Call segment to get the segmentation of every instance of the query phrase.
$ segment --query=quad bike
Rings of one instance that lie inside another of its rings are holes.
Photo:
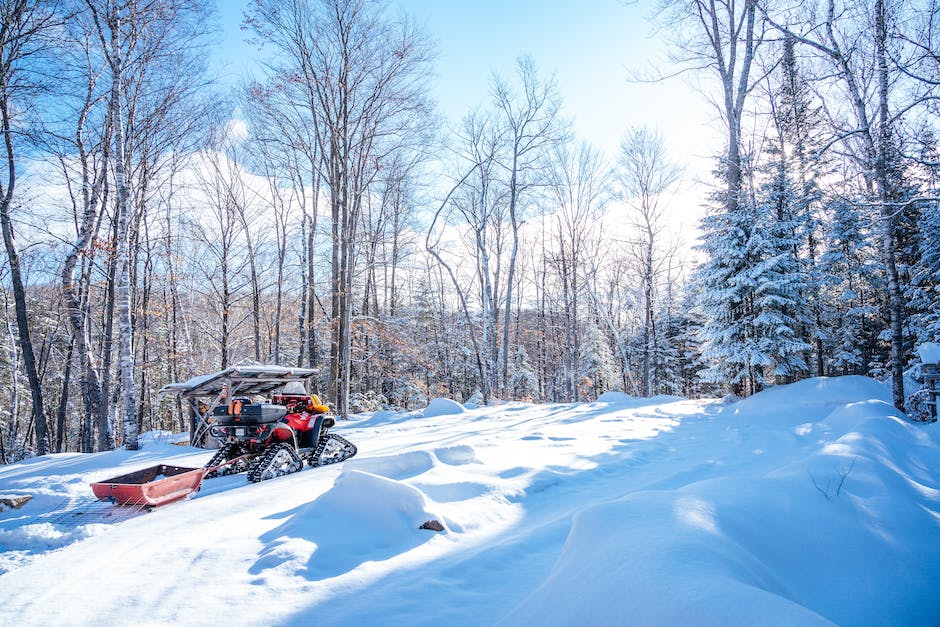
[[[251,403],[246,399],[234,399],[226,406],[217,407],[214,413],[215,421],[209,431],[211,436],[223,442],[222,446],[206,465],[207,469],[231,461],[231,463],[208,472],[206,478],[247,471],[248,481],[257,482],[300,471],[304,464],[314,467],[341,462],[355,455],[357,447],[340,436],[328,432],[335,424],[335,419],[315,395],[311,397],[301,390],[285,390],[285,394],[273,396],[273,403]]]

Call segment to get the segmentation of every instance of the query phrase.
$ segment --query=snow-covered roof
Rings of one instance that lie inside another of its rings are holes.
[[[160,389],[160,394],[191,396],[209,396],[218,395],[226,382],[232,385],[232,393],[248,396],[267,393],[291,381],[299,381],[319,374],[319,369],[288,367],[260,364],[246,359],[235,366],[210,374],[197,376],[183,382],[169,384]]]
[[[922,363],[927,364],[933,364],[940,363],[940,343],[926,342],[919,345],[917,348],[918,355]]]

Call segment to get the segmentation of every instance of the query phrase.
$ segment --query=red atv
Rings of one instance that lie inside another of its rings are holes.
[[[215,420],[208,432],[224,444],[205,466],[212,467],[233,459],[239,460],[209,473],[206,478],[246,471],[249,481],[258,482],[302,470],[304,462],[314,467],[341,462],[355,455],[357,447],[340,436],[327,432],[335,423],[335,419],[317,397],[308,395],[301,385],[294,389],[289,383],[282,394],[273,396],[273,403],[250,403],[248,399],[235,398],[226,406],[220,406],[213,412]]]

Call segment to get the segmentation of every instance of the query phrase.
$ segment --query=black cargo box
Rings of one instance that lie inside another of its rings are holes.
[[[226,413],[217,416],[218,423],[222,425],[243,424],[257,424],[274,422],[285,416],[287,412],[286,407],[279,405],[267,403],[255,403],[253,404],[247,404],[242,406],[240,415],[233,416]]]

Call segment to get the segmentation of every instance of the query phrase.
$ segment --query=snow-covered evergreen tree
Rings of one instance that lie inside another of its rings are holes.
[[[807,370],[804,355],[811,347],[804,339],[813,325],[806,296],[808,291],[806,265],[799,253],[802,249],[807,202],[794,184],[787,165],[784,145],[771,151],[770,180],[760,191],[762,196],[754,212],[756,222],[748,246],[754,265],[752,269],[754,281],[754,305],[757,311],[754,330],[760,349],[770,359],[770,367],[764,374],[768,383],[789,382],[801,377]]]
[[[778,135],[778,143],[770,152],[776,166],[773,188],[777,190],[776,204],[778,221],[788,222],[787,239],[793,241],[795,258],[794,265],[802,275],[798,288],[800,297],[794,308],[800,314],[795,331],[803,341],[812,344],[814,367],[810,369],[817,375],[825,374],[824,345],[827,333],[822,324],[821,279],[819,269],[821,222],[818,214],[822,195],[818,182],[830,166],[824,152],[822,108],[814,97],[797,60],[795,39],[787,34],[783,42],[783,50],[777,83],[777,93],[771,95],[771,108]]]
[[[739,203],[736,211],[715,210],[702,220],[699,250],[705,254],[706,259],[695,271],[692,278],[699,298],[698,307],[703,317],[701,332],[701,351],[707,367],[698,374],[704,382],[730,386],[732,392],[739,394],[752,393],[759,378],[758,370],[770,366],[770,360],[761,353],[755,331],[755,278],[751,270],[755,262],[748,253],[756,217]]]
[[[659,331],[660,341],[654,360],[654,393],[662,394],[681,395],[687,394],[683,388],[683,362],[685,335],[684,331],[685,317],[664,307],[662,311],[657,317],[660,325]]]
[[[708,366],[701,374],[704,382],[729,385],[735,394],[753,394],[768,384],[799,378],[806,370],[803,354],[809,347],[799,336],[798,329],[807,322],[799,313],[805,306],[801,287],[805,279],[797,256],[798,236],[788,215],[789,186],[785,179],[772,181],[765,192],[767,198],[753,207],[739,201],[736,212],[717,211],[703,219],[700,249],[708,256],[694,276],[700,295],[699,307],[704,316],[702,351]]]
[[[940,204],[933,200],[921,203],[916,235],[918,260],[910,270],[910,280],[906,290],[906,295],[911,312],[909,320],[912,334],[918,342],[940,342]],[[940,152],[932,130],[927,129],[920,133],[921,152],[920,161],[924,164],[921,185],[935,198],[940,190],[940,159]]]
[[[913,269],[910,286],[907,291],[910,305],[914,312],[910,320],[913,333],[919,342],[940,342],[940,205],[931,202],[921,213],[918,230],[920,263]]]
[[[516,400],[533,401],[538,400],[538,380],[526,350],[522,343],[518,343],[513,350],[513,357],[511,361],[510,380],[512,398]]]
[[[582,383],[581,390],[582,396],[588,394],[595,397],[607,391],[619,389],[621,378],[618,366],[612,352],[608,338],[601,329],[596,320],[592,318],[586,323],[581,344],[581,365]]]
[[[833,374],[866,374],[874,352],[873,344],[880,326],[876,319],[878,312],[877,294],[883,292],[883,278],[878,274],[875,252],[870,245],[873,240],[857,207],[847,202],[838,201],[830,204],[831,216],[826,249],[820,260],[820,271],[823,277],[824,323],[830,334],[827,349],[831,354]]]

